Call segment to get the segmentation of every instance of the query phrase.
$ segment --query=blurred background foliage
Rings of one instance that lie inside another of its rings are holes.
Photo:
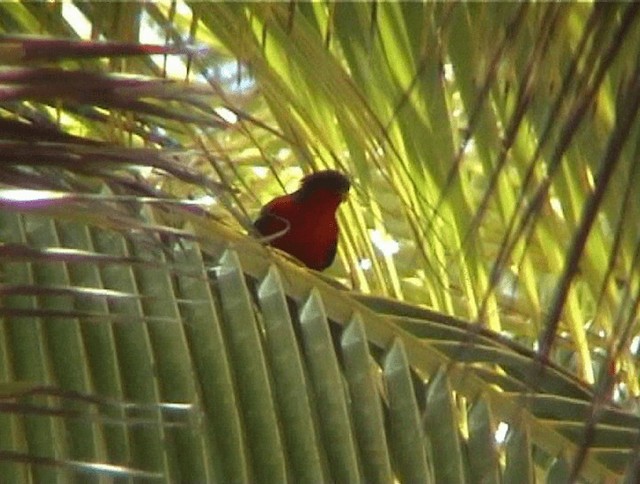
[[[0,3],[0,124],[5,162],[1,182],[6,186],[103,195],[105,179],[112,193],[145,196],[202,216],[206,212],[239,232],[247,230],[261,205],[273,197],[296,189],[302,174],[329,167],[348,172],[354,183],[349,201],[340,210],[341,238],[336,262],[325,274],[355,291],[403,301],[485,326],[542,354],[588,383],[608,381],[606,396],[633,409],[638,395],[640,214],[639,181],[640,28],[637,4],[417,3],[219,3],[174,1],[170,2],[42,2]],[[173,211],[159,211],[157,222],[180,230],[188,226]],[[55,143],[72,143],[62,156]]]

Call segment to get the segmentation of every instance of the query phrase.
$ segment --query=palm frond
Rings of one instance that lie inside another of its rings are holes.
[[[635,476],[638,421],[631,409],[637,394],[638,239],[636,184],[639,25],[637,5],[323,3],[299,4],[23,2],[0,5],[0,148],[3,154],[0,183],[0,396],[0,466],[15,480],[56,480],[59,472],[177,480],[341,480],[462,481],[480,475],[500,479],[612,480]],[[304,171],[334,166],[351,174],[355,193],[340,215],[342,231],[338,262],[328,271],[329,281],[296,266],[244,234],[261,203],[295,187]],[[499,426],[510,426],[507,441],[495,442]],[[16,386],[49,392],[16,392]]]

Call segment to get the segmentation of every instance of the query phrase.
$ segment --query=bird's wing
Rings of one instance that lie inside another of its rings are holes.
[[[259,233],[263,235],[271,235],[284,230],[288,228],[288,222],[285,215],[283,218],[283,209],[287,202],[286,197],[287,196],[274,199],[262,208],[258,217],[254,222],[254,226]]]
[[[260,234],[264,235],[268,235],[270,227],[273,225],[273,218],[265,207],[261,211],[259,217],[255,220],[253,225]]]

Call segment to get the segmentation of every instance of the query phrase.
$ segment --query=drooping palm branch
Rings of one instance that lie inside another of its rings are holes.
[[[303,479],[437,481],[509,477],[614,479],[626,471],[633,478],[638,423],[635,415],[619,409],[637,395],[638,232],[635,202],[639,31],[636,5],[288,4],[35,4],[1,4],[1,118],[4,188],[33,188],[39,192],[3,192],[1,200],[3,405],[0,461],[11,479],[60,480],[61,471],[191,480]],[[343,230],[339,261],[327,274],[356,291],[336,288],[265,249],[242,231],[261,203],[297,183],[302,170],[333,165],[351,173],[357,189],[341,219]],[[15,34],[42,33],[74,39],[80,12],[90,22],[92,37],[126,41],[112,44],[19,38]],[[156,32],[170,47],[135,45],[143,32]],[[492,437],[500,421],[510,424],[510,437],[503,446]]]

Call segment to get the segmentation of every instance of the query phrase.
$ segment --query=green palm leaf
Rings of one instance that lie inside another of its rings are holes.
[[[0,199],[0,467],[9,481],[63,481],[72,476],[202,482],[310,480],[436,482],[548,480],[633,480],[636,466],[638,417],[628,410],[638,392],[636,375],[638,227],[634,200],[640,30],[636,5],[361,4],[89,3],[45,4],[25,2],[0,5],[0,145],[2,152]],[[323,277],[303,269],[243,233],[262,202],[294,188],[304,170],[336,166],[353,175],[355,193],[339,215],[342,229],[338,261]],[[18,35],[38,32],[57,37],[31,38]],[[506,441],[494,436],[508,424]]]

